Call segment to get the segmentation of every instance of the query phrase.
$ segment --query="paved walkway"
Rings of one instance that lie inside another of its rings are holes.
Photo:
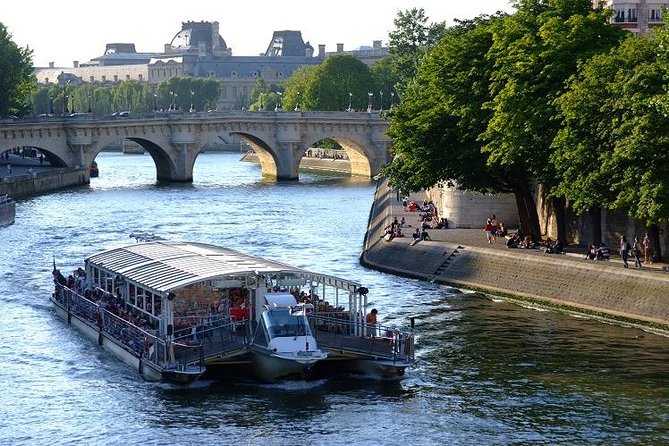
[[[566,255],[546,254],[542,249],[508,249],[504,243],[488,244],[482,229],[457,229],[427,230],[432,241],[421,241],[413,247],[411,233],[420,223],[420,213],[406,211],[394,193],[382,183],[377,190],[361,258],[362,265],[389,273],[482,291],[491,294],[616,321],[626,324],[639,325],[665,333],[669,331],[669,274],[661,269],[665,264],[655,264],[635,269],[632,260],[630,268],[623,268],[621,260],[615,257],[608,262],[585,260],[585,248],[577,246],[568,246]],[[387,241],[383,239],[383,229],[395,219],[405,217],[407,236]],[[410,199],[422,202],[425,197],[421,194],[411,194]]]
[[[570,245],[566,247],[564,255],[544,253],[544,248],[538,249],[511,249],[506,247],[506,239],[499,237],[495,243],[489,244],[483,231],[485,221],[481,221],[481,229],[428,229],[428,233],[433,242],[427,242],[433,244],[435,242],[443,244],[444,248],[455,245],[507,251],[511,253],[515,252],[551,258],[556,261],[569,261],[587,264],[594,268],[600,265],[614,265],[623,268],[621,257],[611,246],[611,260],[606,262],[588,260],[584,259],[588,248],[580,245]],[[395,217],[399,220],[405,217],[405,222],[411,226],[402,230],[408,240],[412,242],[412,234],[416,227],[420,227],[421,221],[420,216],[422,212],[409,212],[404,209],[401,201],[398,201],[396,195],[392,195],[386,219],[389,225]],[[650,264],[644,264],[641,269],[665,273],[666,263],[657,262]],[[417,192],[409,195],[409,199],[422,205],[423,200],[427,198],[425,192]],[[634,269],[634,256],[628,258],[629,269]],[[513,234],[516,229],[510,229],[508,234]]]

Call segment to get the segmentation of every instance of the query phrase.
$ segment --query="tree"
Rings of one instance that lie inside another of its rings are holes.
[[[391,57],[385,57],[371,66],[370,69],[375,83],[380,93],[383,93],[382,99],[383,99],[382,109],[386,110],[390,109],[392,104],[397,99],[397,86],[400,81],[400,79],[395,72],[393,62]]]
[[[485,129],[492,113],[482,105],[491,100],[488,87],[493,68],[492,62],[485,57],[493,42],[491,24],[502,17],[484,17],[460,23],[449,29],[442,40],[422,60],[415,78],[407,86],[402,101],[394,109],[388,134],[393,141],[394,160],[382,169],[394,186],[406,191],[426,189],[442,181],[455,180],[465,189],[483,192],[511,192],[516,187],[513,183],[519,176],[509,167],[487,163],[487,157],[481,152],[482,144],[478,137]]]
[[[582,66],[565,93],[557,101],[564,124],[554,140],[555,151],[550,160],[560,178],[555,190],[570,199],[577,213],[583,213],[598,207],[625,212],[629,216],[645,221],[657,241],[657,225],[669,219],[669,99],[669,89],[665,86],[669,71],[669,36],[664,28],[655,34],[638,37],[631,36],[608,53],[595,57]]]
[[[369,101],[368,93],[378,91],[370,69],[358,59],[349,55],[335,55],[328,58],[317,67],[311,80],[311,88],[306,90],[314,96],[303,100],[311,105],[310,110],[347,110],[350,99],[354,101],[355,108],[366,108]]]
[[[181,110],[185,111],[189,111],[192,105],[196,111],[215,109],[219,97],[221,92],[221,87],[219,82],[215,80],[189,77],[173,77],[164,81],[159,84],[156,91],[157,97],[158,108],[166,110],[176,107]]]
[[[33,75],[32,50],[20,47],[12,41],[12,38],[4,24],[0,23],[0,116],[9,114],[22,115],[30,112],[30,96],[35,84],[35,79]]]
[[[430,48],[436,44],[446,31],[445,22],[428,24],[428,19],[423,8],[414,8],[410,10],[400,11],[394,21],[395,29],[389,33],[389,50],[395,75],[399,80],[397,88],[403,90],[416,75],[419,62],[423,55],[427,53]]]
[[[519,0],[515,5],[517,12],[495,23],[493,44],[487,56],[493,62],[495,67],[491,81],[491,94],[493,98],[486,106],[492,110],[492,115],[485,132],[481,136],[485,143],[483,150],[488,156],[488,163],[514,167],[515,172],[523,172],[528,184],[533,180],[540,181],[549,191],[556,180],[549,163],[552,142],[560,126],[554,101],[565,90],[568,80],[576,71],[578,65],[596,54],[607,51],[622,39],[625,32],[609,24],[610,10],[599,7],[593,10],[591,0]],[[516,193],[521,220],[528,223],[526,230],[540,234],[539,220],[530,188]],[[558,220],[558,239],[566,239],[564,221]],[[564,215],[558,208],[556,216]],[[563,201],[555,200],[559,206]]]

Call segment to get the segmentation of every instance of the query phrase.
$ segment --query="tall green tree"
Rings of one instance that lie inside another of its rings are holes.
[[[493,43],[492,23],[503,18],[480,17],[474,20],[460,23],[449,29],[439,44],[425,56],[415,77],[405,90],[402,101],[394,109],[388,134],[393,140],[394,160],[382,169],[394,185],[406,191],[425,189],[445,180],[455,180],[464,188],[483,192],[496,191],[513,191],[514,187],[512,183],[516,177],[504,166],[487,163],[487,157],[481,152],[482,144],[478,136],[485,130],[492,112],[482,106],[492,99],[489,92],[489,80],[492,75],[493,63],[485,57]]]
[[[482,138],[486,142],[482,149],[488,156],[488,163],[511,167],[516,172],[524,171],[528,189],[516,192],[522,220],[530,225],[525,229],[540,234],[538,217],[530,186],[532,180],[537,180],[550,190],[556,179],[549,165],[552,142],[560,126],[554,100],[565,91],[568,79],[576,72],[578,64],[599,53],[605,52],[620,42],[625,32],[609,24],[611,11],[600,6],[593,9],[591,0],[520,0],[515,3],[517,11],[503,20],[495,22],[493,45],[487,56],[494,64],[495,69],[491,78],[491,94],[493,98],[486,106],[492,110],[492,116]],[[565,240],[564,221],[558,220],[558,237]],[[557,217],[563,215],[558,208]]]
[[[416,75],[420,60],[440,39],[445,34],[446,28],[445,23],[428,23],[428,19],[423,8],[414,8],[409,10],[400,11],[394,21],[395,29],[389,33],[389,50],[395,75],[399,80],[397,87],[400,91],[404,89]]]
[[[579,214],[598,207],[625,212],[629,216],[645,221],[652,231],[657,232],[657,225],[669,220],[669,103],[669,76],[669,36],[665,28],[656,33],[637,37],[631,36],[608,53],[595,57],[583,65],[565,93],[556,102],[559,107],[564,125],[555,138],[551,162],[559,176],[559,182],[554,191],[568,197]]]
[[[4,24],[0,23],[0,116],[9,114],[22,115],[29,113],[31,105],[30,97],[35,85],[35,79],[33,75],[32,50],[20,47],[13,41],[11,35]]]

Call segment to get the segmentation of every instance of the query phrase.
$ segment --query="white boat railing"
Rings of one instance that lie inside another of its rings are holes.
[[[415,353],[414,344],[414,333],[402,331],[395,328],[383,326],[378,324],[372,325],[348,320],[341,317],[339,313],[332,314],[322,313],[311,313],[307,316],[314,336],[319,346],[326,348],[333,348],[389,360],[398,361],[413,362]]]

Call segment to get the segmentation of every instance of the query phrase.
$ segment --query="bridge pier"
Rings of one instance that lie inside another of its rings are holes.
[[[298,171],[301,158],[301,148],[299,147],[297,142],[278,142],[276,146],[276,177],[277,181],[291,181],[299,179]],[[299,152],[299,156],[295,155]]]

